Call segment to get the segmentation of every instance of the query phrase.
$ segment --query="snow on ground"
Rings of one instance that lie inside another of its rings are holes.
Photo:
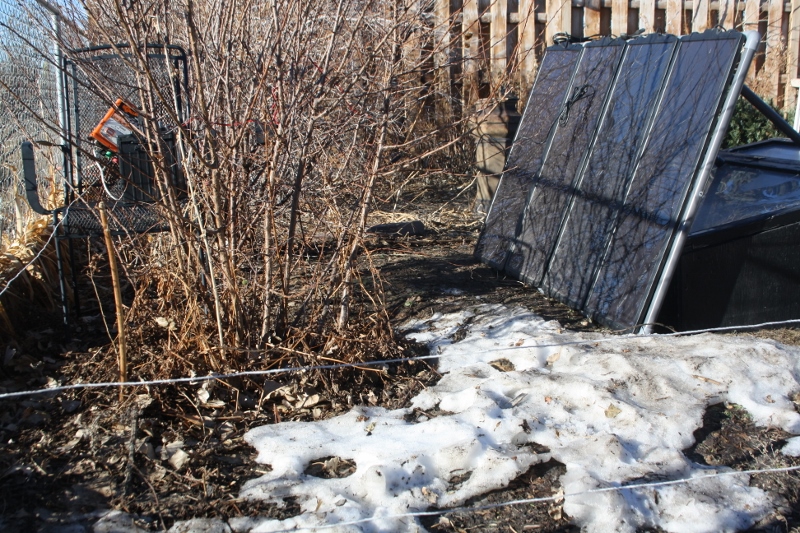
[[[607,337],[563,331],[556,322],[548,322],[522,309],[480,305],[472,309],[413,322],[404,328],[409,336],[428,344],[438,359],[442,380],[416,397],[411,408],[395,411],[361,406],[337,418],[316,422],[289,422],[252,429],[245,439],[259,451],[258,461],[271,465],[271,472],[244,485],[242,496],[280,502],[293,495],[304,510],[299,516],[282,521],[244,518],[228,522],[235,531],[266,531],[333,526],[333,530],[379,532],[422,530],[416,519],[404,513],[461,505],[469,498],[503,486],[534,464],[553,458],[566,465],[564,510],[587,531],[632,531],[640,527],[660,527],[668,531],[720,531],[747,528],[775,508],[771,495],[748,485],[748,475],[708,476],[729,469],[704,467],[688,460],[682,451],[693,444],[693,431],[700,427],[706,406],[725,401],[743,406],[758,425],[776,426],[800,435],[800,418],[789,397],[800,389],[800,350],[773,342],[708,334],[686,337]],[[348,478],[324,479],[303,474],[310,463],[333,456],[353,460],[358,467]],[[692,483],[602,492],[590,491],[624,484],[678,479],[700,477]],[[800,442],[789,442],[786,454],[800,454]]]

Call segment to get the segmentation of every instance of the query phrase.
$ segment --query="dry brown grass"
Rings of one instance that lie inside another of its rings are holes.
[[[55,309],[59,300],[58,287],[58,274],[54,239],[50,239],[53,230],[46,219],[40,219],[28,224],[18,239],[4,244],[0,250],[0,291],[4,291],[0,297],[0,338],[13,338],[17,333],[21,320],[32,309]]]

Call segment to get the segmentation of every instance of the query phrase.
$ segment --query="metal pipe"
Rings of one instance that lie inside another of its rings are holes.
[[[59,126],[61,139],[62,161],[64,176],[65,189],[72,183],[70,156],[71,149],[69,141],[68,120],[66,103],[65,68],[62,48],[61,47],[61,16],[59,11],[53,11],[54,37],[54,54],[56,65],[56,77],[57,102],[59,121]],[[65,200],[68,204],[69,199],[65,190]]]
[[[52,13],[54,37],[54,56],[56,67],[56,93],[61,143],[63,180],[65,205],[69,205],[71,200],[70,190],[72,185],[71,164],[71,149],[69,141],[68,121],[66,99],[64,60],[61,44],[62,37],[61,28],[62,15],[60,10],[45,0],[37,0],[37,2]],[[61,294],[61,302],[64,324],[69,330],[70,326],[68,297],[66,291],[66,282],[63,263],[64,259],[58,234],[60,230],[58,222],[59,212],[54,211],[54,230],[55,234],[54,244],[56,248],[59,274],[59,283]],[[71,240],[69,246],[69,252],[74,300],[77,308],[78,297],[75,276],[74,252]],[[69,213],[69,208],[65,212],[61,213],[61,217],[67,217]]]
[[[736,102],[743,88],[748,69],[760,42],[760,34],[755,31],[745,32],[746,40],[738,67],[707,149],[704,159],[688,201],[687,205],[665,262],[662,274],[656,287],[644,320],[644,324],[640,329],[639,333],[648,334],[652,332],[652,325],[655,321],[665,298],[667,291],[677,267],[695,215],[702,198],[702,192],[709,175],[715,164],[716,157],[724,139],[728,125],[733,114]]]
[[[36,0],[37,3],[44,8],[49,11],[54,15],[60,18],[64,17],[63,16],[59,8],[56,6],[45,0]]]
[[[60,240],[56,234],[54,241],[54,245],[56,250],[57,266],[59,282],[61,304],[62,310],[62,318],[64,326],[69,330],[70,326],[69,315],[68,302],[66,290],[66,279],[64,269],[64,260]],[[54,231],[58,232],[58,213],[53,213],[53,219]]]
[[[32,143],[28,141],[24,141],[21,146],[22,158],[23,174],[26,196],[28,203],[33,210],[38,214],[49,215],[52,211],[44,208],[41,204],[38,192],[38,184],[35,167],[35,157]]]
[[[761,99],[761,98],[745,85],[742,88],[742,96],[752,105],[768,119],[772,122],[775,127],[795,143],[800,145],[800,134],[777,112],[768,104]]]

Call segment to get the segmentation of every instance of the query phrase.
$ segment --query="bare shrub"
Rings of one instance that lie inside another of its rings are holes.
[[[413,1],[338,0],[334,2],[296,2],[291,0],[239,3],[206,0],[137,2],[87,1],[67,22],[61,45],[66,50],[100,42],[131,44],[115,51],[123,56],[135,85],[133,104],[139,113],[136,133],[154,165],[158,212],[169,222],[170,232],[118,240],[127,279],[135,291],[126,319],[144,331],[157,319],[170,326],[163,343],[169,352],[198,352],[211,370],[234,366],[237,353],[267,352],[269,365],[290,356],[308,360],[314,352],[332,360],[352,361],[365,352],[364,343],[392,344],[392,333],[382,300],[381,283],[364,245],[364,235],[379,185],[400,185],[430,170],[442,170],[456,157],[467,161],[472,155],[463,153],[467,116],[450,111],[446,120],[435,114],[437,98],[454,101],[455,89],[441,89],[434,59],[446,47],[425,6]],[[189,52],[189,88],[166,84],[146,56],[148,43],[179,45]],[[108,74],[76,60],[82,84],[110,107],[119,96]],[[173,187],[171,161],[175,158],[187,183],[185,195]],[[191,112],[187,119],[174,112],[174,103],[187,89]],[[176,137],[174,155],[164,138],[171,133]],[[83,142],[84,157],[96,159]],[[461,37],[448,30],[447,35],[458,43]]]

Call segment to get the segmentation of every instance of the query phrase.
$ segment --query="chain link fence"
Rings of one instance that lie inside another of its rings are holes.
[[[55,58],[54,37],[54,22],[51,14],[33,0],[0,0],[0,236],[4,245],[22,237],[26,227],[37,215],[30,210],[24,195],[20,145],[24,140],[36,142],[36,165],[43,205],[50,207],[59,201],[63,178],[61,151],[56,145],[60,143],[59,134],[57,83],[58,70]]]

